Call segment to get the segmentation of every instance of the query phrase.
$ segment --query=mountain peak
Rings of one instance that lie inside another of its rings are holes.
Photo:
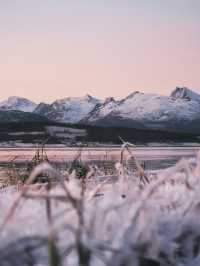
[[[109,97],[105,98],[105,99],[103,103],[106,104],[110,103],[111,102],[115,102],[115,99],[112,97]]]
[[[145,94],[139,91],[135,91],[133,92],[126,97],[125,99],[133,98],[134,96],[140,94]]]
[[[26,101],[30,102],[32,102],[27,99],[23,97],[15,96],[9,96],[6,101],[9,102],[15,103],[21,101],[28,102]]]
[[[54,103],[62,103],[69,102],[67,103],[72,102],[95,102],[95,103],[99,102],[99,100],[88,94],[84,95],[86,96],[78,97],[66,97],[55,101]]]
[[[172,92],[170,95],[170,97],[174,99],[174,100],[178,99],[182,99],[190,101],[191,100],[193,100],[200,101],[200,94],[197,93],[190,89],[186,87],[176,87]]]
[[[36,108],[37,104],[25,98],[16,96],[12,96],[8,97],[8,99],[1,102],[0,103],[0,109],[3,110],[15,110],[27,112],[31,112]]]
[[[53,121],[54,120],[61,122],[72,123],[76,123],[78,122],[88,115],[100,101],[100,100],[97,99],[87,94],[85,96],[79,97],[68,97],[58,100],[54,101],[51,105],[47,106],[48,105],[43,105],[36,109],[37,114],[38,113],[47,115],[47,117],[53,117]]]
[[[96,98],[88,94],[87,94],[82,98],[85,100],[89,102],[96,102],[96,103],[100,101]]]
[[[87,94],[82,98],[87,99],[89,100],[94,98],[90,95],[88,94]]]
[[[23,97],[15,96],[9,96],[7,100],[9,101],[21,99],[25,99]]]

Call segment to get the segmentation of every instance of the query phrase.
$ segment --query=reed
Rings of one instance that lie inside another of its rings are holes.
[[[135,157],[129,143],[123,142],[120,161],[115,164],[117,177],[114,182],[114,176],[107,176],[104,181],[91,183],[95,178],[99,180],[95,173],[94,169],[89,167],[84,177],[85,182],[84,191],[82,182],[75,169],[69,172],[67,177],[54,168],[49,162],[43,162],[34,168],[5,215],[1,220],[0,234],[9,234],[10,230],[14,231],[18,240],[5,245],[0,245],[0,260],[2,266],[19,265],[40,265],[63,266],[67,265],[80,266],[119,266],[174,265],[195,266],[200,265],[200,228],[199,224],[200,204],[199,190],[200,186],[200,154],[194,159],[188,160],[184,159],[174,166],[168,169],[159,171],[156,176],[151,176],[140,166]],[[31,219],[35,219],[34,227],[42,228],[46,220],[46,229],[43,235],[31,233],[28,238],[21,238],[18,230],[24,230],[15,221],[20,213],[29,203],[36,204],[38,209],[30,213]],[[40,190],[32,191],[32,185],[40,175],[48,175],[48,183]],[[130,157],[136,161],[136,169],[131,172],[127,165],[127,161]],[[125,153],[129,154],[126,158]]]

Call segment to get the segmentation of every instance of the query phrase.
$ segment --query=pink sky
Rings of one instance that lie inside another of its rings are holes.
[[[1,36],[0,47],[0,100],[12,95],[27,97],[38,102],[43,101],[51,102],[56,99],[71,96],[79,96],[90,94],[100,98],[111,96],[117,97],[123,97],[136,90],[167,94],[177,86],[186,86],[200,92],[200,17],[199,13],[200,7],[199,1],[193,0],[189,1],[183,0],[168,0],[166,6],[161,0],[151,1],[115,1],[62,1],[58,2],[53,0],[45,1],[14,1],[9,0],[0,4],[0,32]]]

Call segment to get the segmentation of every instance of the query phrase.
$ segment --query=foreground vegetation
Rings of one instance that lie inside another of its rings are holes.
[[[3,266],[44,265],[59,266],[57,265],[112,266],[178,265],[191,266],[200,265],[200,226],[199,222],[200,200],[199,196],[200,180],[200,153],[196,159],[182,160],[170,169],[162,170],[155,174],[145,172],[131,152],[125,142],[122,148],[120,161],[115,163],[115,172],[106,175],[96,168],[80,169],[80,163],[74,165],[63,174],[53,168],[47,160],[33,168],[29,177],[17,192],[13,192],[14,187],[9,187],[1,193],[0,261]],[[32,184],[42,176],[46,176],[48,182],[37,188]],[[77,154],[76,162],[80,162]]]

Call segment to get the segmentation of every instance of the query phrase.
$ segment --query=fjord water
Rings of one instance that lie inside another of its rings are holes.
[[[169,167],[173,165],[182,158],[188,158],[195,157],[200,147],[196,146],[192,147],[188,147],[182,146],[184,147],[136,147],[132,148],[133,155],[137,158],[139,162],[145,163],[145,170],[154,170],[161,169]],[[58,165],[60,164],[61,168],[68,163],[72,161],[76,158],[77,154],[80,153],[80,157],[82,161],[89,162],[102,163],[106,161],[115,162],[119,161],[120,157],[121,147],[111,147],[81,148],[55,148],[47,147],[45,150],[50,162],[55,163]],[[29,161],[33,158],[36,152],[36,148],[0,148],[0,163],[2,166],[11,162],[15,163],[20,165]]]

